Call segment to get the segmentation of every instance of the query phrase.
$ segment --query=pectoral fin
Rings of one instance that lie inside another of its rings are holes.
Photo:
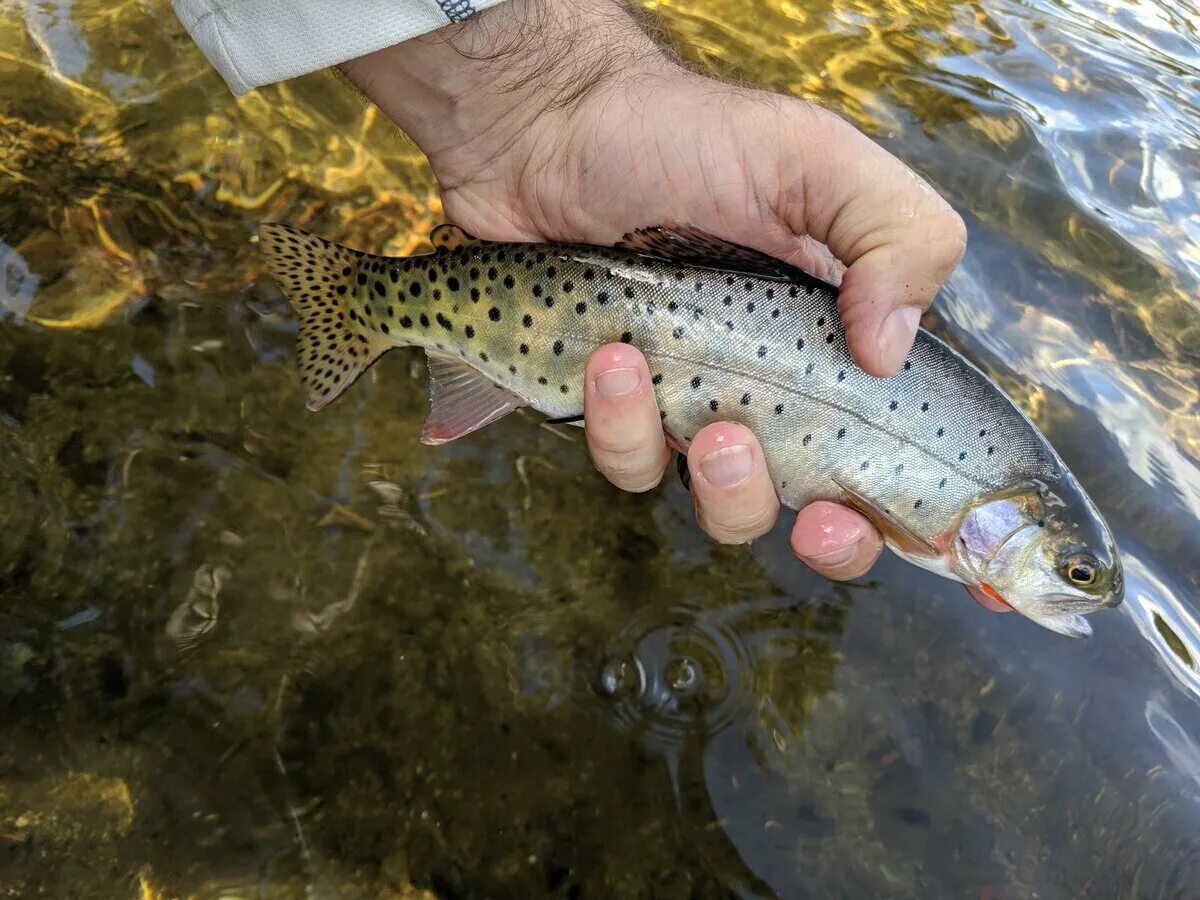
[[[834,481],[843,491],[842,502],[860,512],[872,522],[889,544],[909,556],[922,557],[937,557],[942,555],[940,550],[929,540],[918,534],[905,525],[887,510],[879,506],[868,498],[834,477]]]

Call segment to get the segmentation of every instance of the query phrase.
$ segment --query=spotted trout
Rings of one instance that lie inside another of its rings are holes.
[[[611,341],[630,343],[646,356],[668,441],[681,451],[704,425],[720,420],[741,422],[757,435],[781,503],[797,509],[819,499],[848,503],[870,519],[896,554],[919,566],[965,584],[978,600],[1008,606],[1059,634],[1082,638],[1092,632],[1083,615],[1122,602],[1123,571],[1111,534],[1100,514],[1044,436],[994,382],[939,339],[921,329],[900,372],[884,380],[864,373],[850,356],[837,306],[838,289],[772,257],[687,226],[656,226],[629,233],[615,246],[483,242],[448,224],[434,229],[431,254],[393,259],[350,249],[283,224],[263,224],[259,237],[268,266],[299,315],[298,367],[310,411],[331,403],[389,348],[413,345],[427,351],[432,406],[420,438],[429,445],[453,441],[525,405],[559,420],[582,420],[584,367],[593,351]]]

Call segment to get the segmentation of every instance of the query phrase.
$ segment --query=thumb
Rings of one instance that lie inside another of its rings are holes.
[[[785,223],[796,233],[822,241],[847,268],[842,280],[839,305],[850,349],[857,362],[868,373],[883,377],[896,373],[908,354],[921,315],[965,253],[966,233],[961,217],[919,176],[860,132],[832,114],[817,109],[815,125],[812,114],[799,116],[799,171],[783,187]]]

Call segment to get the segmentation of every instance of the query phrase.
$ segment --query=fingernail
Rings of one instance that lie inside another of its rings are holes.
[[[732,488],[744,481],[754,469],[754,459],[750,448],[744,445],[735,445],[716,450],[709,453],[700,460],[700,468],[708,482],[720,488]]]
[[[640,385],[640,373],[638,369],[630,367],[607,370],[598,374],[595,379],[596,387],[599,394],[608,397],[620,397],[633,393]]]
[[[836,568],[846,564],[855,556],[859,541],[850,545],[850,546],[806,558],[806,562],[825,568]]]
[[[913,306],[904,306],[892,311],[883,322],[878,333],[878,345],[879,359],[881,367],[891,372],[899,369],[906,357],[915,335],[921,315],[921,309]]]

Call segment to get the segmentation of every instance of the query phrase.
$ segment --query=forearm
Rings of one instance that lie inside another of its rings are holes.
[[[459,24],[347,62],[340,67],[351,80],[419,145],[441,175],[458,172],[464,178],[475,177],[470,168],[483,164],[526,135],[531,125],[551,113],[569,113],[583,98],[627,80],[661,75],[675,66],[619,0],[511,0]]]

